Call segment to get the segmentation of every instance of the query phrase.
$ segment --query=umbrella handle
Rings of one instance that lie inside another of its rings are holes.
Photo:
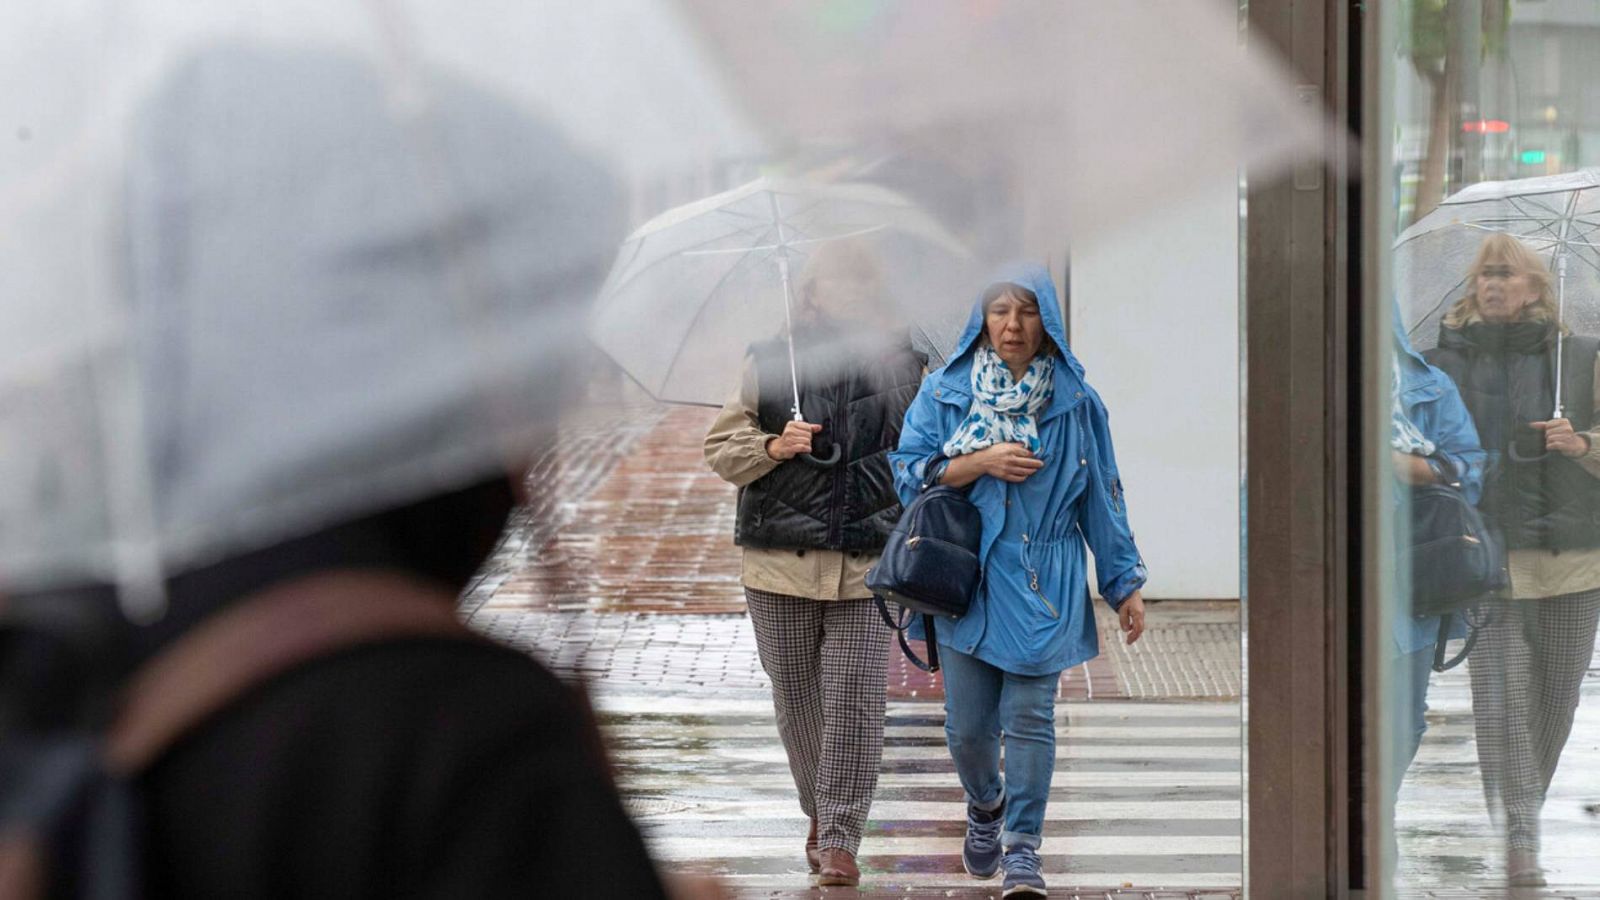
[[[1550,455],[1550,451],[1543,446],[1543,439],[1542,432],[1539,432],[1539,451],[1535,453],[1528,453],[1519,449],[1518,441],[1514,435],[1507,448],[1507,456],[1511,461],[1519,463],[1529,463],[1541,461]],[[1524,433],[1535,432],[1530,426],[1521,426]],[[1562,410],[1558,407],[1555,413],[1555,418],[1561,418]]]
[[[808,453],[798,454],[796,458],[816,468],[831,468],[838,463],[842,454],[842,449],[839,443],[834,443],[828,456],[824,458]],[[793,420],[800,422],[806,421],[799,411],[798,397],[796,397]]]
[[[819,468],[830,468],[837,465],[842,455],[842,447],[836,443],[831,447],[831,453],[825,458],[820,458],[812,454],[800,454],[798,458],[810,465]]]
[[[1525,455],[1518,451],[1514,443],[1507,448],[1507,455],[1512,461],[1521,463],[1537,462],[1549,457],[1549,451],[1545,450],[1537,454],[1531,455]]]

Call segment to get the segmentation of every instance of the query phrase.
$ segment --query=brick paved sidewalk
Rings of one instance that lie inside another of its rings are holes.
[[[739,550],[732,543],[735,491],[705,468],[699,448],[714,411],[695,408],[666,408],[638,400],[617,403],[563,429],[557,442],[535,465],[532,479],[539,506],[520,512],[499,551],[462,602],[473,625],[538,654],[559,672],[584,677],[607,688],[694,688],[736,693],[764,691],[768,685],[755,657],[739,580]],[[1063,674],[1063,699],[1190,697],[1230,699],[1239,695],[1237,604],[1153,604],[1150,629],[1138,646],[1123,648],[1109,609],[1097,606],[1105,654]],[[896,647],[890,650],[890,692],[896,698],[936,699],[942,695],[938,679],[912,667]]]

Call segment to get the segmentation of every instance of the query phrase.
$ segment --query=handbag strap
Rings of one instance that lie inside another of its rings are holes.
[[[1435,649],[1432,667],[1435,672],[1445,672],[1461,664],[1474,648],[1479,636],[1479,627],[1468,622],[1469,629],[1465,644],[1461,651],[1449,660],[1445,660],[1449,628],[1455,613],[1448,613],[1441,616],[1438,636],[1435,643]]]
[[[896,633],[903,653],[912,664],[921,670],[931,674],[939,671],[940,666],[939,662],[934,618],[930,615],[923,614],[928,656],[928,662],[923,662],[910,647],[906,633],[906,610],[902,607],[899,622],[888,612],[887,603],[881,595],[874,595],[874,599],[880,615],[887,626]]]
[[[480,640],[457,619],[451,594],[433,585],[393,571],[331,571],[267,589],[216,614],[176,640],[132,675],[102,752],[108,769],[122,776],[133,776],[148,767],[172,744],[256,686],[312,660],[357,645],[408,637],[432,637],[468,641]]]

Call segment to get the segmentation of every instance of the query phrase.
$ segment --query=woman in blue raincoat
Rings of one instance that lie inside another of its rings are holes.
[[[1086,544],[1095,554],[1099,592],[1118,613],[1129,644],[1143,632],[1146,570],[1131,534],[1103,402],[1084,380],[1083,368],[1069,350],[1053,283],[1043,266],[1027,265],[1008,272],[979,297],[950,363],[926,377],[906,416],[898,449],[891,457],[900,498],[908,505],[919,491],[934,484],[968,487],[982,518],[983,584],[964,617],[939,621],[935,631],[944,667],[947,743],[968,801],[968,824],[962,859],[969,874],[985,879],[1005,868],[1005,896],[1045,893],[1037,856],[1055,759],[1054,700],[1061,671],[1097,656],[1098,637],[1087,585]],[[999,771],[1002,731],[1006,742],[1006,778]]]
[[[1393,312],[1394,334],[1390,440],[1396,483],[1396,509],[1400,509],[1401,486],[1441,483],[1457,486],[1468,502],[1478,504],[1482,493],[1486,456],[1470,414],[1454,382],[1445,372],[1427,363],[1411,344],[1404,331],[1397,307]],[[1388,795],[1393,799],[1426,731],[1427,694],[1440,628],[1439,617],[1418,618],[1411,615],[1409,597],[1402,596],[1391,621],[1391,669],[1395,686],[1390,704],[1392,731]],[[1447,637],[1464,637],[1464,623],[1456,616]],[[1397,522],[1397,533],[1405,534],[1408,522]]]

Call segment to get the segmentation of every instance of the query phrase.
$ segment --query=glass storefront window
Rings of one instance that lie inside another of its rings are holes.
[[[1394,325],[1382,363],[1391,390],[1368,420],[1383,444],[1388,518],[1382,529],[1393,553],[1380,614],[1380,771],[1375,800],[1385,811],[1381,875],[1405,894],[1419,889],[1600,886],[1600,866],[1594,859],[1600,800],[1600,664],[1594,652],[1600,588],[1600,168],[1600,5],[1574,0],[1407,0],[1381,10],[1379,134],[1392,135],[1386,169],[1388,206],[1373,213],[1391,251],[1379,260],[1381,289],[1368,308]]]

